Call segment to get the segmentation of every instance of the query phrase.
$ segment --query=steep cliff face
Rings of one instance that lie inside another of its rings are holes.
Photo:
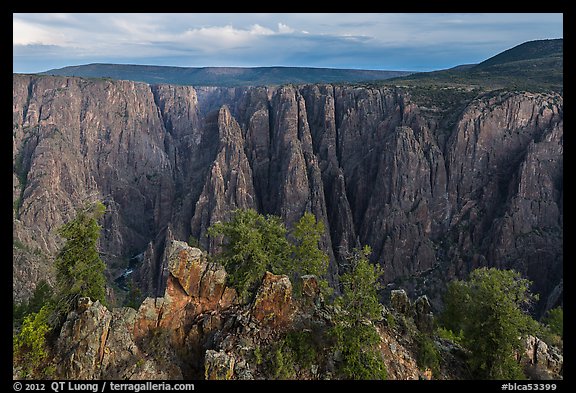
[[[502,93],[470,105],[461,118],[451,140],[452,149],[448,158],[451,170],[448,192],[450,202],[454,209],[452,221],[455,228],[467,228],[459,231],[456,248],[469,251],[467,255],[463,251],[458,259],[465,263],[468,256],[474,264],[497,266],[503,268],[513,268],[525,274],[534,281],[534,291],[547,295],[562,278],[563,224],[562,199],[563,191],[562,168],[563,144],[562,102],[558,97],[527,94],[518,95]]]
[[[19,189],[20,197],[15,214],[14,238],[29,246],[51,255],[57,250],[59,243],[55,230],[75,214],[74,208],[91,199],[98,198],[106,202],[107,213],[104,219],[101,246],[103,254],[109,256],[109,261],[119,261],[142,250],[158,230],[169,223],[174,195],[174,182],[171,171],[172,166],[165,148],[169,141],[153,96],[149,86],[127,82],[112,83],[103,81],[95,82],[63,78],[14,78],[14,84],[28,92],[21,97],[14,92],[14,171],[20,181],[15,187]],[[20,266],[14,266],[16,295],[38,280],[29,276],[19,277]]]
[[[383,264],[386,282],[410,279],[420,292],[432,292],[450,277],[461,276],[477,265],[492,265],[515,268],[528,275],[544,300],[562,280],[563,104],[562,95],[519,92],[495,92],[484,94],[459,90],[417,91],[409,88],[312,85],[271,88],[197,88],[59,77],[15,75],[13,84],[14,240],[14,293],[18,299],[28,296],[39,276],[49,274],[50,259],[60,243],[54,229],[71,217],[82,200],[100,198],[107,206],[100,245],[114,279],[135,255],[142,254],[136,274],[147,294],[162,295],[167,277],[167,267],[162,265],[165,244],[172,238],[186,240],[193,235],[209,252],[219,245],[207,237],[207,228],[216,221],[226,219],[234,208],[254,208],[264,213],[280,215],[289,225],[309,210],[325,223],[327,233],[321,242],[330,256],[330,274],[333,281],[351,247],[368,243],[373,249],[372,259]]]

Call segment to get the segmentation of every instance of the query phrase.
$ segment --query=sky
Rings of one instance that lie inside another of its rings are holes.
[[[163,13],[113,14],[26,13],[13,15],[13,73],[32,73],[72,65],[100,63],[162,65],[190,67],[225,66],[253,67],[264,66],[290,66],[389,70],[426,71],[449,68],[457,65],[478,63],[502,51],[527,41],[563,37],[563,15],[559,13],[504,13],[469,14],[448,13],[366,14],[354,13],[338,14],[306,13],[172,14]]]

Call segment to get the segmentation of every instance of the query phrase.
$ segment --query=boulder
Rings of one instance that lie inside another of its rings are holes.
[[[422,295],[416,299],[413,305],[414,321],[418,329],[423,332],[427,333],[431,333],[434,329],[433,318],[433,314],[431,310],[431,305],[426,295]]]
[[[391,306],[396,312],[407,315],[409,312],[411,307],[411,303],[409,299],[405,290],[403,288],[398,290],[392,290],[391,293],[391,301],[390,299]]]
[[[276,328],[286,326],[289,322],[294,310],[292,303],[292,285],[289,279],[286,275],[275,275],[269,272],[266,272],[251,307],[251,313],[252,319],[262,326],[266,326],[272,328]]]

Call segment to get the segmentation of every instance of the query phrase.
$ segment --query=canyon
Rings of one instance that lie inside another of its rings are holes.
[[[16,302],[29,297],[40,279],[53,280],[52,261],[62,242],[55,230],[74,216],[76,208],[88,201],[101,200],[106,206],[99,248],[111,283],[129,268],[144,296],[161,297],[165,291],[169,270],[163,255],[169,241],[196,239],[200,248],[213,253],[220,246],[206,235],[211,224],[228,219],[235,208],[252,208],[262,213],[279,215],[289,226],[309,210],[326,226],[322,247],[330,256],[329,279],[334,285],[351,249],[366,244],[372,248],[371,260],[382,265],[387,292],[401,286],[414,296],[428,294],[434,307],[441,307],[441,293],[447,280],[464,277],[476,267],[491,266],[515,269],[530,279],[541,299],[533,312],[538,315],[562,303],[563,265],[563,93],[507,90],[485,91],[471,87],[319,84],[266,87],[196,87],[69,77],[13,74],[13,291]],[[108,293],[112,299],[122,290],[115,288]]]

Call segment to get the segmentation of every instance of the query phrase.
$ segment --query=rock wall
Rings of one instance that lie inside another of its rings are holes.
[[[441,91],[440,98],[408,88],[317,85],[243,88],[197,88],[186,86],[150,86],[143,83],[44,76],[13,75],[13,103],[14,293],[17,300],[28,297],[40,277],[50,277],[50,261],[61,242],[54,230],[74,215],[74,209],[86,200],[101,199],[107,206],[100,245],[111,279],[118,277],[133,256],[143,253],[143,263],[136,275],[148,295],[163,295],[167,269],[162,264],[164,247],[171,238],[185,240],[192,236],[210,252],[219,246],[206,236],[210,224],[227,218],[234,208],[254,208],[263,213],[280,215],[290,225],[306,211],[313,212],[328,230],[321,243],[330,256],[330,277],[334,281],[350,248],[366,243],[373,248],[372,259],[383,265],[386,282],[413,281],[405,287],[412,292],[436,293],[448,278],[462,276],[475,267],[487,265],[518,269],[534,282],[534,289],[541,293],[541,307],[562,278],[563,222],[563,96],[522,92],[494,92],[478,95],[455,90]]]

